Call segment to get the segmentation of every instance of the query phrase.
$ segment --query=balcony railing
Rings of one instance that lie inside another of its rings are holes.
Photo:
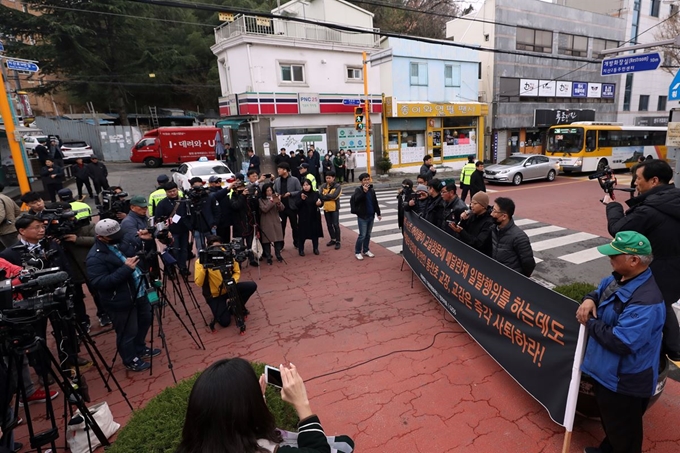
[[[215,29],[215,39],[216,43],[243,35],[250,35],[267,36],[274,39],[297,40],[364,47],[379,47],[379,36],[374,34],[352,33],[335,30],[321,25],[315,25],[296,22],[280,19],[271,19],[254,16],[239,16],[232,22],[223,24]],[[378,33],[379,29],[375,28],[366,31]]]

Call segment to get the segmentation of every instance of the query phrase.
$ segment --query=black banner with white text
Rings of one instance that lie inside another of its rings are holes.
[[[564,427],[566,407],[580,326],[575,318],[577,303],[538,284],[464,244],[413,213],[406,212],[404,227],[403,256],[414,272],[428,289],[465,330],[532,396],[547,409],[552,419]]]

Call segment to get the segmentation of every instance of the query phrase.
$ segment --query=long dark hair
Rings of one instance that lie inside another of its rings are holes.
[[[261,189],[261,198],[263,199],[267,199],[266,192],[269,187],[271,187],[273,192],[275,192],[274,188],[274,184],[270,182],[268,182],[263,185]]]
[[[276,429],[274,417],[269,410],[262,395],[257,376],[249,363],[245,360],[238,358],[220,360],[213,364],[202,373],[196,381],[190,394],[181,442],[175,453],[252,453],[264,451],[257,444],[257,439],[267,439],[278,444],[283,440]]]

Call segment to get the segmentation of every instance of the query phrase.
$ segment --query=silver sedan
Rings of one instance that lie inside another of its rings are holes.
[[[543,155],[527,154],[513,154],[497,164],[485,166],[484,175],[484,179],[488,182],[511,183],[518,186],[523,181],[544,179],[550,181],[554,181],[560,169],[559,159],[551,159]]]

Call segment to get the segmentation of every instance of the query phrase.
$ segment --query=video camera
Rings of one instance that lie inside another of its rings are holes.
[[[616,182],[613,170],[607,165],[603,170],[594,174],[588,176],[589,180],[597,179],[599,184],[603,191],[613,199],[613,193],[615,190],[624,192],[631,193],[635,191],[635,189],[627,188],[615,188]]]
[[[46,209],[38,213],[38,217],[46,223],[46,230],[45,235],[49,237],[57,238],[57,239],[69,234],[74,234],[80,227],[90,224],[90,218],[76,219],[76,212],[62,208]]]
[[[158,240],[162,244],[167,246],[171,244],[172,240],[170,236],[170,231],[167,224],[167,217],[152,217],[147,220],[148,223],[147,230],[151,235],[152,233],[153,238]]]
[[[125,211],[125,202],[124,198],[128,196],[128,193],[122,192],[117,193],[113,190],[102,190],[102,200],[101,204],[96,206],[99,212],[100,219],[110,218],[109,219],[117,220],[117,214],[121,213]]]
[[[200,187],[194,187],[192,186],[190,190],[185,194],[192,205],[197,205],[202,201],[208,198],[209,194],[209,190],[202,186]]]
[[[72,292],[68,273],[57,267],[40,270],[26,270],[19,276],[20,284],[13,287],[11,279],[4,279],[5,271],[0,272],[0,295],[0,309],[3,321],[19,317],[24,318],[31,315],[36,317],[47,308],[64,304],[70,309],[72,305],[71,298]]]
[[[219,270],[230,277],[233,272],[233,265],[234,261],[241,263],[247,260],[247,253],[245,248],[241,242],[234,241],[230,243],[215,245],[199,250],[199,263],[206,269],[214,269]]]

